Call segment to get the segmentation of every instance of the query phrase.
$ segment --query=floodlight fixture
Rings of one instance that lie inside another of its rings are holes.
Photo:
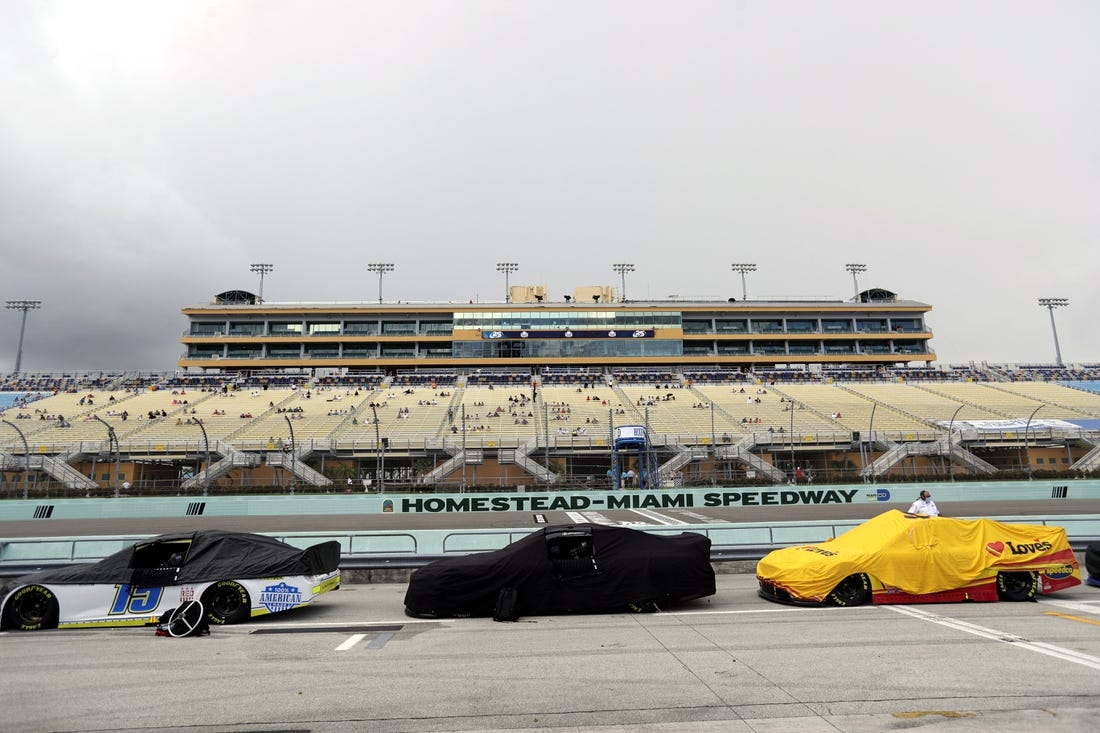
[[[498,262],[496,265],[496,270],[504,274],[505,278],[505,302],[511,302],[510,298],[509,275],[514,272],[518,271],[519,267],[518,263],[512,262]]]
[[[266,274],[273,272],[274,266],[270,263],[250,263],[250,271],[260,275],[260,280],[259,291],[257,295],[257,303],[263,303],[263,286],[265,273]]]
[[[16,359],[14,372],[17,374],[21,372],[21,365],[24,337],[28,311],[34,309],[40,308],[42,301],[36,300],[8,300],[5,305],[6,309],[22,311],[22,318]]]
[[[626,273],[635,271],[635,265],[631,263],[616,263],[612,265],[612,269],[616,272],[620,274],[622,285],[620,300],[622,302],[626,302],[626,296],[625,277]]]
[[[1056,355],[1056,364],[1063,367],[1063,362],[1061,354],[1053,312],[1055,307],[1063,307],[1068,306],[1069,302],[1068,298],[1050,297],[1042,297],[1038,299],[1038,304],[1042,307],[1046,307],[1049,311]]]
[[[844,268],[852,274],[854,287],[854,301],[859,302],[859,288],[857,274],[867,271],[867,265],[860,263],[847,263]]]
[[[735,272],[739,272],[741,276],[743,300],[747,300],[747,292],[745,275],[749,272],[755,272],[758,266],[754,263],[735,263],[731,265],[731,269]]]
[[[394,263],[385,263],[378,262],[374,263],[368,263],[366,266],[367,270],[371,272],[377,272],[379,277],[378,294],[378,302],[382,304],[382,278],[385,273],[393,272],[395,268]]]

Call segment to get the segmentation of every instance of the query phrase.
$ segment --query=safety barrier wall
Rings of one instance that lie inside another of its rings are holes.
[[[751,506],[804,506],[818,504],[882,504],[884,508],[907,508],[922,488],[931,491],[940,507],[959,501],[1009,501],[1063,499],[1100,499],[1100,480],[1086,479],[1069,481],[879,483],[803,485],[611,491],[420,493],[407,494],[349,493],[263,496],[204,496],[197,494],[165,498],[142,497],[59,499],[0,500],[0,521],[208,516],[289,516],[401,513],[428,513],[432,514],[525,511],[644,509],[676,509]]]
[[[532,527],[459,530],[414,530],[406,532],[357,532],[269,533],[273,537],[302,548],[330,540],[341,542],[342,567],[414,566],[438,557],[499,549],[535,531]],[[712,558],[739,554],[745,557],[760,557],[770,548],[784,545],[822,542],[860,524],[860,520],[818,521],[660,526],[647,526],[643,529],[650,533],[672,535],[687,531],[707,535],[712,541]],[[40,563],[43,567],[97,560],[149,535],[131,535],[122,537],[20,538],[0,541],[0,576],[9,567],[27,568]],[[1100,515],[1066,515],[1062,516],[1029,516],[989,517],[1002,522],[1062,526],[1075,549],[1100,538]]]

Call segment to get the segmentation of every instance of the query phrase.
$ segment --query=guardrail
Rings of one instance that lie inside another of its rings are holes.
[[[324,541],[337,540],[341,545],[341,568],[345,570],[381,570],[414,569],[439,558],[499,549],[535,531],[530,528],[506,529],[432,530],[412,532],[264,533],[302,549]],[[675,535],[687,531],[700,533],[711,539],[711,562],[718,563],[758,560],[773,549],[785,546],[822,542],[861,524],[862,520],[824,521],[807,522],[686,525],[647,527],[643,530],[654,534]],[[0,577],[13,577],[44,569],[97,561],[151,535],[128,535],[114,537],[27,538],[0,540]],[[1050,524],[1065,527],[1071,548],[1082,553],[1090,543],[1100,542],[1100,514],[1044,517],[991,517],[1007,524]]]

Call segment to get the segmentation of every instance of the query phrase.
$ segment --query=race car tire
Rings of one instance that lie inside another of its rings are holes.
[[[251,612],[250,596],[244,587],[233,581],[226,580],[215,583],[204,592],[201,598],[201,602],[206,611],[206,618],[210,623],[222,625],[239,623],[250,618]]]
[[[1100,543],[1091,543],[1086,547],[1085,558],[1086,569],[1089,576],[1093,578],[1100,578]]]
[[[57,628],[59,614],[59,607],[55,594],[50,590],[40,585],[27,585],[15,591],[12,595],[3,611],[2,627],[28,631]]]
[[[1001,600],[1012,601],[1023,601],[1035,599],[1039,586],[1038,572],[1031,572],[999,572],[996,580],[998,596]]]
[[[859,606],[871,599],[871,585],[870,580],[866,574],[860,573],[848,576],[837,585],[827,596],[827,601],[838,606]]]

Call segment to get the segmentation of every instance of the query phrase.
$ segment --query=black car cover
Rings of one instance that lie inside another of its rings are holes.
[[[659,535],[622,527],[598,525],[562,525],[543,528],[499,550],[440,559],[414,571],[405,596],[406,613],[413,617],[498,616],[497,601],[503,591],[513,609],[510,615],[545,615],[573,612],[611,611],[685,601],[715,594],[715,577],[710,561],[710,539],[701,534],[688,532],[673,536]]]
[[[1085,558],[1086,569],[1088,577],[1095,579],[1100,580],[1100,543],[1091,543],[1086,547]]]
[[[194,532],[163,535],[141,541],[93,564],[74,566],[43,571],[19,578],[12,585],[36,582],[63,584],[131,583],[147,585],[181,584],[216,580],[323,574],[337,569],[340,557],[340,544],[336,541],[320,543],[304,550],[264,535],[218,530],[200,530]]]

